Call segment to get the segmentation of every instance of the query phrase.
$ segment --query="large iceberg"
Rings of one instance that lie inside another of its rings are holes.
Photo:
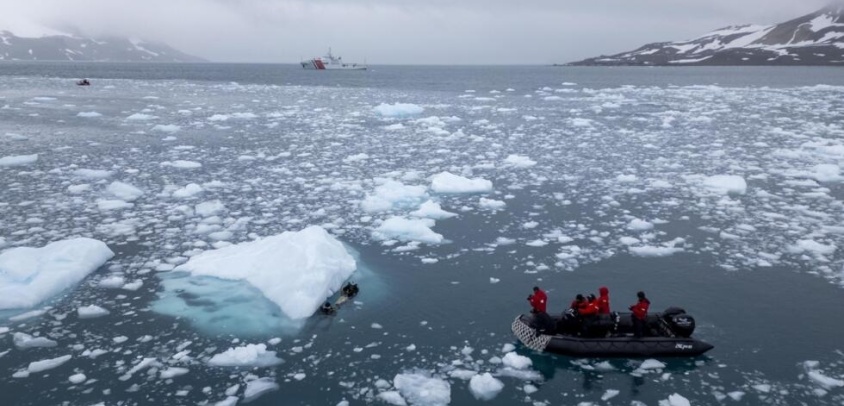
[[[257,289],[268,299],[276,304],[287,317],[294,320],[308,317],[314,313],[327,297],[339,290],[343,283],[356,270],[356,261],[341,242],[334,238],[323,227],[311,226],[297,232],[287,232],[259,240],[229,246],[197,255],[184,264],[176,267],[174,271],[184,271],[196,276],[208,276],[222,279],[246,281]]]
[[[115,255],[103,242],[88,238],[76,238],[51,243],[41,248],[21,247],[13,248],[0,253],[0,310],[9,309],[30,308],[59,293],[73,286]]]

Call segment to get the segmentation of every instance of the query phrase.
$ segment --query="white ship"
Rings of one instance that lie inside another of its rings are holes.
[[[348,63],[343,62],[341,57],[335,57],[332,53],[330,47],[327,55],[307,60],[301,62],[303,69],[314,70],[366,70],[367,68],[366,64]]]

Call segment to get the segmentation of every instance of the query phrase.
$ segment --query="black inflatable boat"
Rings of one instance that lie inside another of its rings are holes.
[[[700,355],[715,347],[707,343],[690,337],[695,327],[694,319],[679,308],[669,308],[665,312],[648,315],[644,337],[633,337],[633,327],[630,313],[613,312],[612,314],[595,316],[591,319],[582,319],[571,311],[555,317],[544,313],[519,315],[512,324],[512,331],[524,345],[534,350],[572,356],[597,357],[679,357]]]

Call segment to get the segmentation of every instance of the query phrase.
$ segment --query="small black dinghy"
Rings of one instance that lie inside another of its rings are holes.
[[[545,313],[524,314],[517,317],[512,324],[512,331],[525,346],[537,351],[554,353],[571,356],[594,357],[674,357],[699,356],[715,346],[690,337],[695,327],[694,319],[681,308],[669,308],[664,312],[647,316],[646,334],[642,337],[634,337],[631,317],[630,313],[614,312],[610,314],[599,315],[588,321],[581,319],[571,310],[560,316],[552,316]]]

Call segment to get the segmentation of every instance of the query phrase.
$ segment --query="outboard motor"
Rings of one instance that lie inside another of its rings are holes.
[[[695,328],[695,321],[693,317],[685,313],[684,309],[672,307],[667,309],[662,315],[663,319],[668,325],[673,333],[677,336],[687,338],[691,336]]]

